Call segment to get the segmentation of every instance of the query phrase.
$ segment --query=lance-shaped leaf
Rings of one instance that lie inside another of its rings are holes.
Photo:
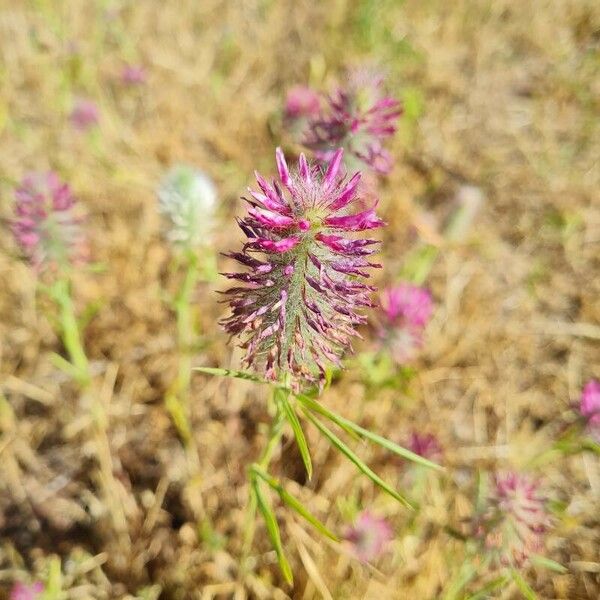
[[[538,600],[538,596],[525,580],[521,574],[518,570],[514,568],[510,570],[510,573],[514,582],[520,591],[527,600]]]
[[[286,491],[280,482],[258,467],[258,465],[253,465],[250,470],[256,475],[264,480],[280,497],[282,501],[324,535],[335,541],[339,541],[339,538],[324,525],[324,524],[311,514],[309,510],[296,498]]]
[[[282,389],[289,389],[282,384],[264,379],[251,372],[239,370],[233,370],[221,368],[203,367],[195,367],[193,370],[209,375],[226,377],[252,381],[258,383],[262,383]]]
[[[349,430],[369,440],[406,459],[425,466],[439,470],[443,470],[443,468],[435,463],[409,450],[402,447],[379,435],[370,431],[347,419],[335,413],[321,404],[317,401],[303,394],[297,394],[296,397],[310,410],[320,414],[344,429]]]
[[[289,584],[293,584],[293,576],[291,568],[284,554],[281,539],[279,528],[277,521],[273,512],[262,492],[259,481],[255,478],[252,483],[254,491],[257,501],[257,505],[264,519],[268,534],[278,559],[279,566],[286,580]]]
[[[276,402],[280,402],[286,417],[293,431],[299,451],[306,469],[309,481],[312,478],[313,470],[311,459],[305,436],[295,411],[289,400],[289,392],[282,389],[277,389],[275,393]]]
[[[402,496],[382,479],[355,454],[348,446],[323,424],[318,421],[308,410],[304,410],[307,417],[328,440],[331,444],[343,453],[361,471],[370,479],[387,493],[401,503],[409,508],[413,508],[409,501]]]

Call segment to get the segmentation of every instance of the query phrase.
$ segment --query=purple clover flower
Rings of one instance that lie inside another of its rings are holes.
[[[491,506],[487,518],[488,528],[485,539],[487,548],[498,553],[501,564],[520,566],[524,564],[531,555],[543,551],[544,543],[544,535],[550,523],[549,516],[545,508],[545,499],[541,496],[537,482],[524,475],[510,472],[496,476],[495,489],[491,499]]]
[[[593,438],[600,442],[600,382],[596,380],[590,380],[583,388],[580,401],[580,412],[587,423],[587,430]]]
[[[409,442],[408,447],[414,453],[427,459],[432,460],[441,456],[442,454],[442,448],[436,436],[432,434],[423,434],[416,432],[412,432]]]
[[[317,158],[328,162],[338,147],[343,147],[346,151],[346,161],[349,168],[367,167],[381,174],[388,174],[393,165],[392,155],[383,147],[383,141],[395,133],[397,119],[403,113],[399,102],[383,93],[383,76],[369,69],[361,69],[351,73],[345,87],[340,87],[328,98],[326,107],[319,116],[311,120],[304,134],[303,144],[314,151]]]
[[[85,131],[98,124],[99,120],[99,111],[97,105],[92,100],[86,99],[77,99],[70,114],[70,120],[74,128],[80,131]]]
[[[146,71],[144,67],[140,65],[127,64],[123,66],[121,73],[121,82],[126,85],[133,86],[141,85],[145,83],[147,79],[147,75]]]
[[[393,358],[398,364],[402,364],[412,359],[422,344],[423,331],[430,319],[433,311],[433,303],[429,291],[421,287],[405,283],[386,288],[381,295],[381,305],[379,329],[379,336],[381,345],[389,350]]]
[[[84,261],[87,257],[86,241],[80,227],[81,218],[75,216],[74,211],[76,202],[68,184],[62,182],[55,172],[31,173],[25,176],[15,192],[15,218],[12,223],[12,230],[18,244],[36,270],[53,269]]]
[[[367,511],[363,511],[358,517],[352,527],[348,528],[344,535],[344,539],[349,543],[352,554],[361,562],[366,563],[375,560],[382,554],[390,540],[393,538],[393,531],[390,525],[385,519],[373,515]]]
[[[352,234],[384,226],[372,207],[353,214],[350,209],[356,198],[360,172],[347,179],[339,174],[344,150],[338,149],[325,170],[308,163],[304,155],[300,155],[297,170],[289,172],[282,150],[277,148],[276,157],[280,181],[268,181],[256,172],[259,191],[250,190],[248,216],[238,222],[248,239],[242,250],[227,255],[248,268],[248,272],[224,274],[240,284],[226,291],[232,312],[222,323],[230,335],[244,337],[240,346],[246,350],[245,364],[263,369],[268,378],[275,379],[286,373],[292,375],[293,384],[323,382],[327,363],[341,366],[339,358],[356,332],[354,326],[366,322],[359,309],[371,306],[370,294],[375,289],[358,280],[369,276],[367,269],[381,266],[368,261],[378,242],[371,239],[353,238]],[[264,261],[256,257],[262,253]]]
[[[10,593],[9,600],[36,600],[40,594],[44,591],[44,585],[38,581],[30,585],[19,582],[15,583]]]

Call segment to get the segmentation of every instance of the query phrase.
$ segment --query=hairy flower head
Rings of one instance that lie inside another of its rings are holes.
[[[383,77],[375,71],[366,68],[353,71],[350,75],[345,86],[339,88],[328,98],[326,107],[319,116],[311,120],[305,132],[303,143],[315,152],[316,156],[324,161],[330,159],[336,148],[343,147],[346,151],[346,162],[349,168],[369,168],[384,175],[391,170],[393,162],[391,155],[383,146],[384,140],[395,133],[397,119],[403,113],[399,102],[383,93]]]
[[[349,543],[352,554],[359,560],[365,563],[374,560],[380,556],[388,543],[393,537],[393,530],[389,524],[385,519],[372,515],[369,511],[364,511],[358,517],[352,527],[348,528],[343,538]]]
[[[580,401],[580,412],[586,421],[588,430],[591,436],[600,442],[600,382],[596,380],[590,380],[583,388]]]
[[[319,115],[321,101],[318,93],[311,88],[306,86],[298,85],[290,89],[286,97],[285,106],[285,116],[289,119],[299,119],[313,117]]]
[[[487,548],[497,554],[501,563],[521,566],[532,554],[542,552],[544,545],[544,535],[550,523],[550,519],[545,507],[545,499],[541,496],[537,482],[524,475],[510,472],[496,476],[495,488],[491,498],[489,513],[486,517],[486,535],[485,540]]]
[[[12,230],[16,240],[23,252],[37,270],[64,268],[83,261],[87,258],[87,244],[80,226],[82,220],[74,214],[76,201],[68,185],[60,180],[55,172],[41,173],[34,172],[25,176],[15,192],[15,218],[12,223]]]
[[[429,291],[424,288],[406,283],[402,283],[385,289],[381,295],[381,309],[379,314],[380,320],[378,328],[379,337],[381,346],[388,349],[396,362],[402,364],[412,359],[422,344],[423,331],[429,320],[433,311],[433,303]]]
[[[325,169],[309,164],[303,154],[299,158],[297,171],[289,171],[282,151],[278,148],[276,152],[279,181],[269,182],[256,172],[258,190],[249,189],[248,215],[238,223],[248,239],[242,250],[228,255],[248,269],[244,272],[224,274],[240,284],[224,292],[229,296],[231,315],[222,321],[229,334],[242,337],[241,347],[246,349],[246,365],[263,369],[270,379],[289,373],[296,384],[320,382],[324,379],[326,364],[340,365],[339,357],[350,345],[350,338],[356,334],[355,327],[366,319],[358,313],[364,307],[372,306],[370,295],[374,289],[360,280],[369,276],[367,269],[381,266],[368,261],[377,243],[373,239],[356,238],[353,234],[380,227],[384,224],[372,208],[356,212],[351,211],[360,178],[359,172],[347,179],[340,174],[343,150],[337,151]]]
[[[159,208],[168,221],[167,237],[174,244],[182,248],[190,249],[207,243],[210,239],[213,230],[217,196],[216,188],[209,177],[199,170],[187,165],[175,165],[165,176],[161,182],[158,190]]]

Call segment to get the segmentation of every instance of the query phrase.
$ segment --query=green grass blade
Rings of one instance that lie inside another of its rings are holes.
[[[402,447],[379,435],[370,431],[347,419],[335,413],[318,402],[309,397],[298,393],[297,398],[309,409],[320,414],[344,429],[349,430],[365,438],[406,459],[430,468],[440,470],[444,468],[409,450]]]
[[[304,433],[295,411],[290,402],[289,401],[289,393],[285,390],[277,389],[275,395],[276,400],[280,402],[282,406],[287,419],[293,431],[309,480],[312,478],[313,470],[311,458]]]
[[[555,572],[563,574],[568,572],[568,569],[563,565],[555,561],[540,555],[531,555],[531,562],[535,565],[547,569],[551,570]]]
[[[261,469],[256,464],[251,467],[253,473],[264,480],[279,496],[283,502],[313,526],[322,534],[335,541],[339,541],[339,538],[320,521],[315,517],[310,512],[299,500],[286,491],[280,482]]]
[[[256,496],[258,508],[263,516],[270,539],[277,556],[279,566],[285,579],[290,585],[293,584],[293,576],[292,571],[283,551],[279,528],[277,521],[273,512],[262,492],[259,481],[254,479],[252,483]]]
[[[413,508],[413,506],[402,496],[382,479],[369,467],[340,439],[330,430],[313,416],[307,409],[305,413],[307,417],[328,440],[335,447],[347,457],[361,471],[378,486],[399,502],[408,507]]]
[[[485,600],[489,598],[491,593],[506,585],[509,580],[506,576],[500,576],[487,584],[483,587],[473,594],[468,596],[465,600]]]
[[[192,369],[210,375],[227,377],[251,381],[268,384],[273,383],[263,379],[252,373],[245,371],[238,371],[221,368],[201,367],[196,367]]]
[[[527,600],[537,600],[539,599],[534,591],[525,580],[517,569],[511,569],[511,575],[514,582],[517,586],[523,595]]]

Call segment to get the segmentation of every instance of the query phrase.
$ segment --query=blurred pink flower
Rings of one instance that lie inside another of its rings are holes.
[[[367,511],[363,511],[358,517],[352,527],[348,528],[343,538],[349,543],[352,554],[359,560],[365,563],[376,559],[382,554],[388,543],[393,537],[393,532],[391,527],[385,519],[373,515]]]
[[[550,524],[550,519],[545,507],[545,499],[541,496],[538,483],[527,476],[512,472],[496,475],[495,489],[491,498],[491,506],[487,518],[488,528],[485,540],[487,548],[498,552],[501,563],[522,566],[532,554],[542,552],[544,547],[544,536]]]
[[[99,120],[99,111],[97,105],[92,100],[80,98],[76,100],[70,115],[70,120],[74,128],[80,131],[84,131],[98,124]]]
[[[587,429],[592,437],[600,441],[600,382],[592,379],[583,388],[580,401],[580,412],[587,422]]]
[[[306,118],[313,117],[319,114],[321,101],[317,92],[306,86],[298,85],[290,89],[286,97],[285,106],[285,116],[291,119]]]
[[[30,585],[19,582],[15,583],[10,593],[9,600],[35,600],[44,590],[44,585],[38,581]]]
[[[303,144],[314,151],[318,159],[328,161],[337,148],[342,147],[346,150],[345,161],[347,168],[353,169],[368,167],[380,174],[387,174],[393,166],[393,157],[383,146],[383,141],[395,133],[397,120],[402,113],[402,107],[397,100],[383,93],[383,75],[372,68],[361,68],[351,72],[345,84],[336,90],[329,98],[326,106],[317,117],[311,119],[304,133]]]
[[[429,291],[424,288],[406,283],[402,283],[384,290],[381,296],[381,304],[379,330],[379,337],[381,346],[388,349],[396,362],[402,364],[412,359],[422,344],[423,331],[429,320],[433,311],[433,303]]]
[[[121,72],[121,79],[122,83],[133,86],[137,85],[141,85],[145,83],[147,78],[146,70],[142,65],[125,64]]]
[[[60,180],[55,172],[41,173],[34,172],[25,176],[15,192],[15,218],[12,223],[12,230],[16,240],[34,268],[41,270],[48,268],[52,269],[83,261],[87,258],[87,247],[84,235],[80,228],[81,218],[75,216],[74,211],[76,201],[68,185]]]
[[[442,448],[436,436],[432,434],[421,434],[417,432],[412,432],[408,446],[411,451],[427,459],[432,460],[442,455]]]

